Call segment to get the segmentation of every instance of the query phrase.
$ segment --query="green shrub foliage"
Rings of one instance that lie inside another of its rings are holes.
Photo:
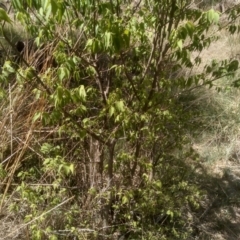
[[[213,62],[205,67],[203,73],[197,74],[191,71],[194,66],[201,64],[201,57],[192,58],[192,52],[199,52],[208,47],[217,37],[206,34],[212,26],[218,27],[219,13],[211,10],[205,12],[192,8],[191,1],[186,0],[136,1],[114,0],[108,1],[98,0],[35,0],[11,0],[17,22],[22,24],[30,39],[34,39],[36,47],[33,53],[17,55],[23,60],[16,63],[7,60],[2,69],[1,79],[6,83],[15,72],[15,82],[21,87],[21,91],[31,91],[32,99],[45,106],[29,117],[40,128],[31,145],[33,149],[26,152],[27,157],[16,171],[13,180],[20,184],[17,189],[21,197],[22,205],[12,203],[11,210],[21,210],[28,225],[31,239],[110,239],[118,235],[130,239],[187,239],[192,230],[186,219],[186,211],[198,206],[199,192],[191,180],[192,168],[198,157],[189,147],[186,131],[194,128],[191,123],[191,113],[184,109],[181,97],[193,88],[206,85],[213,86],[215,80],[227,75],[233,76],[238,67],[238,61]],[[41,72],[35,67],[37,61],[41,61]],[[50,129],[53,133],[45,134],[44,129]],[[3,21],[9,19],[4,15]]]

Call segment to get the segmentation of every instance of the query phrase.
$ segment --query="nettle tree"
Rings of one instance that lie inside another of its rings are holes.
[[[32,239],[73,239],[73,237],[93,239],[113,239],[118,233],[129,239],[151,239],[188,238],[192,230],[184,217],[189,208],[198,206],[199,193],[192,180],[192,167],[197,157],[193,150],[187,148],[188,144],[185,128],[195,128],[191,124],[191,113],[184,110],[180,97],[193,88],[208,85],[212,87],[215,81],[225,76],[233,76],[238,67],[238,61],[213,62],[204,68],[202,73],[194,74],[193,67],[202,63],[200,57],[192,57],[192,52],[200,52],[208,46],[217,38],[207,32],[213,25],[218,26],[219,14],[213,10],[205,12],[191,8],[191,1],[181,0],[142,1],[50,0],[23,1],[12,0],[12,6],[15,12],[16,22],[21,23],[30,39],[34,40],[34,51],[29,51],[27,39],[21,52],[13,51],[20,61],[6,61],[2,69],[1,79],[18,85],[21,92],[27,91],[31,97],[26,101],[34,101],[35,111],[30,111],[28,117],[32,122],[32,137],[24,154],[28,158],[21,162],[21,158],[17,158],[17,167],[4,179],[22,183],[17,189],[22,199],[24,216]],[[21,206],[12,204],[12,208],[20,210]],[[238,12],[232,13],[232,20],[237,17]],[[5,35],[6,40],[13,46],[9,38]],[[236,27],[232,26],[229,30],[236,31]],[[4,197],[9,189],[5,188]],[[15,82],[12,76],[15,72]]]

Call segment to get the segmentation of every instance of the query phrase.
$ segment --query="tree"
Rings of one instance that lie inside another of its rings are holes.
[[[183,71],[187,71],[201,63],[201,58],[191,59],[191,53],[195,51],[199,52],[208,47],[216,38],[205,33],[214,25],[218,24],[220,14],[212,10],[206,12],[191,8],[191,1],[182,0],[142,1],[127,1],[65,0],[27,1],[12,0],[12,5],[16,14],[16,20],[23,25],[29,37],[34,39],[37,48],[30,57],[18,54],[22,59],[20,67],[8,61],[3,66],[1,78],[5,81],[9,81],[9,73],[16,72],[15,77],[18,85],[27,87],[21,89],[35,98],[36,110],[28,116],[34,122],[33,129],[40,132],[49,127],[53,133],[48,136],[31,133],[34,137],[29,144],[35,151],[25,152],[30,160],[17,167],[7,179],[23,182],[18,189],[29,208],[25,217],[30,221],[32,239],[55,239],[59,231],[66,228],[81,239],[82,228],[91,230],[96,239],[111,237],[115,233],[124,234],[131,239],[141,237],[145,239],[163,239],[171,237],[183,239],[188,237],[191,231],[184,227],[183,212],[190,205],[198,206],[199,193],[189,177],[190,169],[188,164],[195,164],[196,154],[185,146],[188,142],[185,132],[186,126],[191,126],[191,113],[184,111],[181,102],[181,97],[193,88],[208,85],[213,86],[215,80],[227,75],[234,75],[239,63],[235,60],[218,63],[214,61],[199,74],[191,74],[184,76]],[[62,212],[65,217],[58,225],[46,214],[43,219],[31,222],[35,217],[62,202],[64,197],[76,196],[71,204],[79,209],[67,205],[65,210],[60,208],[52,214],[52,219],[58,219]],[[32,182],[40,183],[38,188],[31,187]],[[36,62],[41,63],[41,72],[36,67]],[[11,40],[5,35],[6,40],[13,46]],[[49,187],[40,184],[47,182]],[[71,235],[65,235],[66,240]]]

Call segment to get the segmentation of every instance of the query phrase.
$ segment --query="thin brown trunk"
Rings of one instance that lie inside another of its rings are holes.
[[[99,167],[101,160],[100,155],[101,157],[100,149],[100,145],[101,145],[99,141],[91,137],[90,137],[89,155],[90,159],[89,166],[89,174],[90,186],[93,187],[97,186],[100,180],[100,171]]]
[[[112,188],[114,185],[114,174],[113,170],[114,158],[114,151],[116,142],[114,140],[109,144],[108,149],[109,155],[107,173],[107,188],[106,190],[107,192],[105,200],[105,206],[103,210],[103,229],[106,230],[105,233],[107,230],[111,223],[111,214],[110,214],[112,207],[112,200],[113,202],[112,193]]]

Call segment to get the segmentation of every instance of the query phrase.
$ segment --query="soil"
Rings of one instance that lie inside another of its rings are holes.
[[[194,225],[195,231],[191,240],[236,240],[240,239],[240,167],[239,163],[235,162],[228,162],[227,166],[226,164],[219,167],[215,162],[213,169],[210,169],[211,175],[207,174],[207,172],[205,176],[198,176],[202,179],[198,182],[200,182],[201,188],[205,193],[205,197],[202,202],[200,209],[198,213],[194,214]]]

